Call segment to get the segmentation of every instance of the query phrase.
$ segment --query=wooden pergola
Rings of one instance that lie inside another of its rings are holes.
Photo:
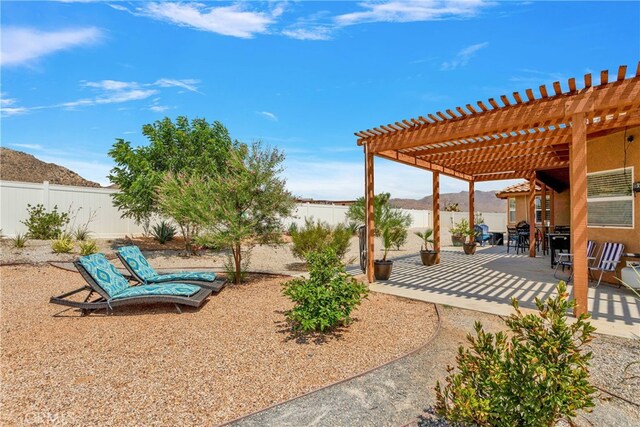
[[[640,124],[640,61],[634,76],[627,78],[627,66],[619,66],[615,80],[611,79],[608,71],[601,71],[599,85],[593,83],[591,74],[585,74],[583,86],[579,89],[575,78],[570,78],[565,88],[558,82],[553,83],[553,94],[545,85],[539,86],[539,97],[530,89],[512,94],[512,99],[506,96],[466,106],[404,120],[355,133],[358,145],[364,146],[365,160],[365,196],[367,208],[367,247],[368,257],[367,274],[369,282],[373,282],[374,242],[374,155],[433,172],[433,220],[435,249],[440,250],[439,186],[441,174],[469,181],[469,223],[474,226],[474,182],[522,178],[529,180],[529,217],[534,218],[536,182],[540,179],[540,173],[567,168],[570,179],[571,220],[571,246],[574,257],[574,297],[577,301],[576,316],[587,311],[588,274],[586,253],[587,241],[587,140],[614,132],[622,128]],[[530,226],[530,256],[535,256],[535,226]]]

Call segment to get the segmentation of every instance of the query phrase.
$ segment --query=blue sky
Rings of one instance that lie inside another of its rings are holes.
[[[0,3],[2,39],[1,68],[2,146],[28,152],[46,161],[59,163],[102,185],[112,164],[106,153],[116,138],[124,138],[139,146],[148,142],[141,134],[141,126],[166,116],[203,117],[225,123],[234,138],[245,142],[260,139],[287,152],[285,175],[290,189],[298,196],[335,199],[359,197],[363,191],[363,157],[353,133],[362,129],[447,109],[560,80],[564,88],[568,78],[628,64],[633,71],[640,56],[640,2],[563,2],[399,1],[375,2],[115,2],[81,1]],[[394,197],[421,197],[431,193],[431,174],[376,158],[376,191],[390,191]],[[442,192],[461,191],[468,187],[464,181],[443,179]],[[494,190],[510,182],[481,183],[477,189]]]

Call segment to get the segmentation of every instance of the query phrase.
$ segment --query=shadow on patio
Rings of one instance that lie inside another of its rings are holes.
[[[526,255],[507,254],[505,246],[479,248],[475,255],[469,256],[453,248],[441,251],[441,264],[429,267],[423,266],[418,255],[399,257],[394,260],[393,273],[389,281],[372,283],[371,289],[379,292],[500,315],[507,315],[513,312],[510,302],[512,297],[517,298],[523,308],[535,309],[535,297],[544,299],[553,293],[558,280],[554,278],[548,257],[530,258]],[[640,301],[636,300],[630,292],[623,288],[603,284],[596,288],[590,286],[588,296],[592,322],[598,329],[598,333],[627,337],[640,336]],[[361,274],[359,267],[351,267],[347,270],[352,274]]]

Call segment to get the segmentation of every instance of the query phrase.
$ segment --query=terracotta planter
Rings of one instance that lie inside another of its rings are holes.
[[[476,243],[465,243],[464,242],[463,247],[465,254],[470,255],[475,254],[476,249],[477,245]]]
[[[424,266],[431,266],[435,264],[437,259],[438,252],[434,251],[422,251],[421,249],[420,254],[421,260]]]
[[[393,261],[387,260],[388,261],[376,260],[374,262],[374,275],[376,280],[388,280],[392,272]]]
[[[466,236],[458,236],[452,235],[451,237],[453,246],[460,247],[458,246],[463,246],[466,240]]]

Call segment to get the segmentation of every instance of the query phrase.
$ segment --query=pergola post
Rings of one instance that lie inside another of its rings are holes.
[[[474,201],[474,181],[469,181],[469,224],[470,230],[474,230],[475,224],[475,211],[474,206],[475,202]],[[475,241],[475,239],[472,240]]]
[[[536,184],[536,177],[534,173],[529,179],[529,198],[528,202],[529,216],[529,257],[536,257],[535,238],[535,233],[536,229],[535,224],[535,206]]]
[[[550,224],[550,230],[553,230],[555,227],[555,192],[556,191],[551,188],[550,195],[550,216],[549,220]]]
[[[375,237],[374,204],[374,155],[369,150],[369,146],[365,144],[365,202],[366,232],[367,265],[366,267],[367,279],[369,283],[374,283],[374,268],[375,248],[374,241]]]
[[[541,183],[541,221],[542,239],[541,245],[544,253],[545,253],[547,242],[547,232],[549,231],[546,227],[546,223],[547,217],[546,213],[547,205],[546,196],[547,198],[547,187],[545,183]]]
[[[547,218],[546,215],[547,202],[546,201],[547,193],[547,189],[546,184],[542,183],[541,186],[541,223],[543,228],[545,227]]]
[[[440,262],[440,173],[436,171],[432,172],[433,180],[433,195],[432,199],[433,203],[433,235],[434,249],[437,253],[436,258],[436,263],[439,264]]]
[[[570,148],[570,179],[571,229],[571,251],[573,255],[573,294],[577,304],[574,310],[574,315],[578,316],[588,311],[588,275],[587,252],[587,136],[586,115],[583,111],[572,115],[572,142]]]

